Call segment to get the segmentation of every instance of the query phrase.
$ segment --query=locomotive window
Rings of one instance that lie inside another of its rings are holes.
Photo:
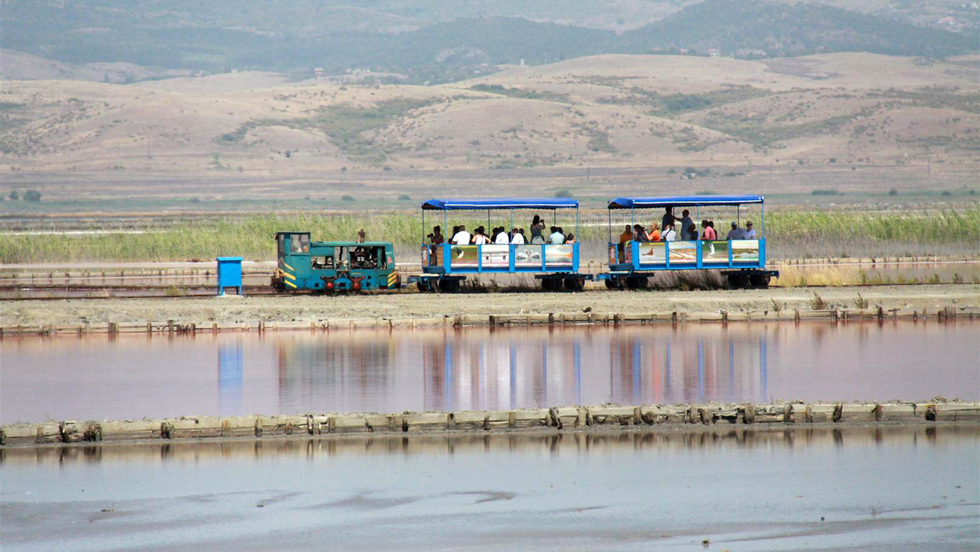
[[[302,254],[309,253],[309,235],[303,234],[301,235],[294,235],[290,237],[290,252],[295,254],[297,253]]]
[[[280,256],[284,254],[286,252],[285,241],[286,236],[282,234],[281,233],[278,237],[278,252]]]
[[[332,266],[332,258],[323,256],[312,256],[311,259],[311,269],[319,269],[328,268],[328,259]]]

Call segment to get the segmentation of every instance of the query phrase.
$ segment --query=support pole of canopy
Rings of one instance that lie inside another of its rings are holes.
[[[612,244],[612,240],[611,221],[611,209],[607,207],[608,221],[608,225],[609,243]]]
[[[764,213],[764,204],[760,202],[760,233],[759,237],[761,238],[765,237]]]
[[[422,239],[420,243],[425,244],[426,239],[425,241],[426,234],[425,229],[426,229],[425,222],[425,211],[426,210],[422,209],[421,224],[421,237]]]

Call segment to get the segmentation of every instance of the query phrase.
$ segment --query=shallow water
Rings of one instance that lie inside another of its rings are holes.
[[[671,550],[975,550],[980,534],[980,426],[970,425],[852,427],[843,429],[793,427],[770,430],[750,428],[657,432],[467,435],[283,440],[0,449],[0,537],[5,551],[116,551],[133,549],[235,551],[302,549],[371,550]]]
[[[925,400],[938,395],[966,400],[980,400],[980,321],[949,322],[839,323],[662,324],[635,326],[485,328],[256,333],[185,336],[71,336],[0,339],[0,422],[82,419],[117,419],[190,415],[289,414],[312,412],[496,409],[606,403],[641,404],[719,401],[824,400]]]

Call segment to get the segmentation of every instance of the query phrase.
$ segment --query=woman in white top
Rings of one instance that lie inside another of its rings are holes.
[[[500,245],[505,245],[509,243],[509,236],[507,232],[503,231],[503,228],[501,228],[495,239],[494,243]]]

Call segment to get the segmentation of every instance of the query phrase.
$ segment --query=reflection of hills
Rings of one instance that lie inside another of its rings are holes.
[[[367,392],[383,393],[390,390],[392,371],[395,361],[390,342],[373,336],[360,336],[368,339],[331,339],[327,335],[327,339],[305,340],[283,340],[278,347],[278,364],[280,403],[285,399],[287,404],[300,406],[305,405],[311,410],[342,410],[341,405],[349,401],[363,401]]]

